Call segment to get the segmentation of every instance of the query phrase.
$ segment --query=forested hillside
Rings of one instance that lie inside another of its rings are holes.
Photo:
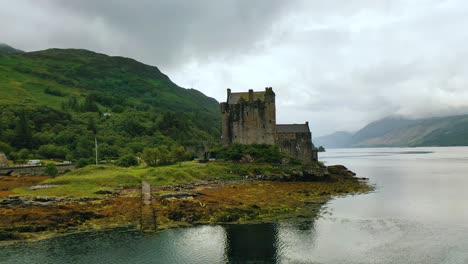
[[[220,134],[220,118],[218,102],[193,89],[185,89],[176,85],[156,67],[146,65],[129,58],[113,57],[85,50],[67,49],[52,49],[43,51],[20,53],[0,52],[0,152],[4,152],[13,160],[33,158],[53,158],[71,160],[88,159],[93,157],[94,145],[94,138],[97,137],[100,147],[100,157],[104,159],[142,152],[144,148],[165,145],[197,146],[209,142],[216,142]]]

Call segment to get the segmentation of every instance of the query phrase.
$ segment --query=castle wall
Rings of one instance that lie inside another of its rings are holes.
[[[277,133],[276,142],[280,149],[282,151],[286,153],[290,156],[303,162],[304,163],[309,163],[317,160],[317,156],[315,151],[313,149],[313,145],[311,139],[311,132],[301,132],[303,133],[295,132],[288,133]]]
[[[249,144],[275,144],[275,130],[273,125],[274,121],[271,109],[272,105],[269,105],[264,102],[257,101],[252,103],[246,102],[234,106],[235,110],[230,113],[231,127],[231,133],[232,143]]]
[[[222,123],[222,136],[221,140],[223,145],[226,146],[232,143],[231,137],[231,133],[230,116],[230,112],[228,103],[221,103]]]

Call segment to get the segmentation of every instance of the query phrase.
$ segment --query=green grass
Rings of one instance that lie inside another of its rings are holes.
[[[199,92],[189,89],[183,89],[175,84],[156,67],[143,64],[131,59],[104,55],[85,50],[69,49],[50,49],[42,51],[17,54],[0,54],[0,103],[19,103],[29,100],[38,104],[51,106],[58,109],[64,99],[58,96],[48,95],[43,92],[46,87],[62,92],[66,96],[71,95],[83,97],[89,92],[111,95],[119,95],[129,99],[134,99],[138,102],[150,98],[156,103],[151,106],[161,110],[167,110],[188,112],[195,111],[200,111],[208,118],[215,118],[218,122],[219,114],[218,103]]]
[[[152,186],[174,185],[200,181],[223,179],[234,179],[241,178],[247,175],[252,176],[256,174],[280,174],[300,167],[296,166],[276,166],[268,164],[237,164],[229,162],[212,162],[205,164],[201,164],[192,160],[192,162],[184,162],[181,167],[178,164],[165,166],[153,167],[139,167],[123,168],[111,165],[90,166],[74,171],[62,176],[44,181],[42,184],[49,184],[58,185],[57,187],[49,189],[31,191],[25,188],[19,188],[12,191],[19,195],[71,196],[75,197],[86,196],[100,196],[94,193],[99,190],[114,190],[128,188],[139,188],[142,181],[146,181]]]

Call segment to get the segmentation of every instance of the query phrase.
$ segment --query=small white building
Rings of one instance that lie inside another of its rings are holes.
[[[32,166],[39,166],[41,164],[41,160],[29,160],[27,163],[27,165]]]

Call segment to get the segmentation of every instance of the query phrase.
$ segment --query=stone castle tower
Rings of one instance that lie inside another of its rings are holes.
[[[232,93],[230,89],[227,89],[227,102],[221,103],[222,121],[222,141],[223,145],[227,146],[234,143],[245,144],[259,144],[278,145],[281,151],[287,153],[292,157],[302,161],[306,163],[317,160],[317,152],[312,143],[312,136],[310,131],[308,121],[304,124],[296,124],[276,125],[276,115],[275,94],[271,87],[266,87],[265,91],[257,92],[250,90],[248,92]]]
[[[275,144],[276,130],[276,118],[275,95],[271,87],[267,87],[264,92],[254,92],[252,89],[247,92],[235,93],[231,93],[231,89],[227,89],[227,102],[221,103],[222,121],[222,140],[224,145],[228,145],[233,143],[248,144]]]

